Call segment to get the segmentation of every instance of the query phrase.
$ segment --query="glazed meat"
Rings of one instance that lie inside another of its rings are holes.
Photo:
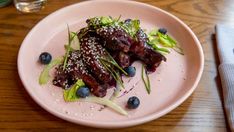
[[[136,40],[132,39],[130,35],[129,35],[122,29],[118,27],[105,27],[97,29],[97,33],[105,42],[103,46],[112,52],[112,51],[116,52],[113,55],[114,57],[121,66],[126,67],[130,65],[133,61],[134,60],[138,60],[136,59],[143,61],[147,66],[147,70],[152,72],[156,70],[156,68],[160,63],[162,61],[166,61],[166,59],[163,55],[156,51],[151,48],[147,43],[148,39],[146,35],[143,31],[142,29],[138,30],[136,34]]]
[[[90,36],[91,35],[87,35],[80,39],[81,53],[81,55],[83,59],[83,60],[86,65],[90,70],[91,74],[95,76],[100,82],[106,84],[104,83],[109,83],[112,79],[112,77],[110,73],[105,68],[102,64],[99,59],[101,58],[105,58],[107,55],[106,51],[105,50],[102,46],[103,45],[99,44],[98,38]]]
[[[112,56],[115,60],[122,68],[126,68],[126,67],[130,66],[133,60],[131,59],[130,55],[121,51],[119,51],[113,52],[112,50],[111,54]]]
[[[146,64],[148,72],[149,71],[154,72],[161,62],[162,61],[166,61],[166,59],[163,55],[158,52],[154,50],[146,43],[148,40],[147,36],[143,31],[141,28],[136,34],[136,37],[138,41],[136,41],[131,45],[130,52],[132,52],[135,56]]]
[[[166,59],[163,55],[158,52],[154,50],[147,44],[149,40],[143,30],[139,28],[140,21],[133,21],[130,19],[120,22],[117,20],[112,21],[111,22],[112,18],[106,18],[102,19],[97,17],[86,20],[87,26],[83,28],[78,32],[78,37],[80,46],[80,50],[75,50],[70,52],[68,56],[67,64],[64,70],[63,65],[59,65],[56,69],[55,76],[53,83],[55,85],[67,89],[71,87],[78,79],[82,79],[86,85],[90,88],[91,92],[96,96],[101,97],[105,96],[108,88],[116,85],[115,75],[112,74],[114,70],[117,74],[120,71],[115,64],[111,64],[108,60],[113,61],[112,56],[117,63],[118,63],[121,68],[125,68],[130,66],[135,60],[141,60],[146,66],[148,71],[154,72],[162,61],[166,61]],[[136,22],[134,26],[135,31],[132,31],[132,27],[128,27],[133,23],[131,22]],[[106,59],[108,65],[104,64],[102,59]],[[125,27],[122,26],[126,23]]]
[[[98,82],[90,73],[88,69],[84,63],[80,53],[79,51],[73,51],[72,53],[71,51],[68,57],[67,67],[63,70],[63,65],[60,65],[56,70],[55,77],[53,81],[53,84],[57,86],[62,87],[65,89],[67,89],[72,85],[79,79],[82,79],[85,83],[90,89],[93,94],[99,97],[102,97],[106,95],[106,89],[107,87],[100,84]]]
[[[131,45],[134,41],[133,40],[122,28],[118,27],[109,26],[107,27],[103,27],[96,30],[96,33],[101,36],[104,41],[105,41],[104,46],[105,47],[112,51],[121,51],[126,53],[129,52]]]

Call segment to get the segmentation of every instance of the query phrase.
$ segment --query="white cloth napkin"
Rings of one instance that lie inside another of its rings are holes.
[[[217,48],[219,56],[220,61],[219,70],[222,86],[223,91],[224,103],[225,110],[228,120],[229,125],[231,130],[234,132],[234,27],[227,26],[223,25],[217,25],[216,28],[216,32]]]

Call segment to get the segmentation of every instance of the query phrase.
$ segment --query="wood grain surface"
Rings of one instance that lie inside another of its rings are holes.
[[[227,125],[225,120],[224,111],[222,105],[222,98],[220,81],[217,70],[218,63],[215,40],[213,36],[214,32],[214,26],[218,23],[224,23],[234,25],[234,0],[139,0],[141,1],[161,8],[175,15],[185,22],[195,33],[201,42],[205,55],[205,69],[201,80],[196,90],[184,103],[168,114],[156,120],[138,126],[117,130],[104,130],[114,132],[125,131],[160,131],[165,132],[170,131],[177,132],[223,132],[228,131]],[[17,54],[20,46],[23,40],[26,35],[36,23],[54,11],[71,4],[79,2],[78,0],[49,0],[45,9],[38,13],[32,14],[23,14],[19,12],[11,5],[0,9],[0,131],[52,131],[94,131],[99,132],[104,131],[103,129],[99,129],[86,127],[67,122],[56,117],[48,113],[33,101],[25,90],[20,81],[17,71]]]

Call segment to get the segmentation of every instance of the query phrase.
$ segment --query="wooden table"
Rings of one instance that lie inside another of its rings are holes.
[[[173,131],[186,132],[190,131],[207,132],[216,132],[228,131],[225,119],[224,112],[222,105],[222,101],[221,87],[217,69],[218,63],[215,40],[213,36],[215,24],[220,23],[234,23],[234,1],[230,0],[139,0],[141,1],[161,8],[173,14],[183,20],[195,33],[198,37],[204,50],[205,56],[205,69],[201,80],[195,92],[181,105],[173,111],[157,120],[152,121],[138,126],[122,129],[121,131],[167,131]],[[101,129],[89,128],[64,121],[48,113],[33,101],[25,90],[20,81],[17,71],[17,54],[21,43],[26,35],[35,24],[52,12],[58,9],[71,4],[79,2],[78,0],[49,0],[48,4],[45,9],[38,13],[34,14],[24,14],[17,12],[13,5],[4,8],[0,8],[0,131],[42,131],[46,130],[57,131],[73,130],[98,131],[104,131]],[[117,132],[120,130],[111,130]]]

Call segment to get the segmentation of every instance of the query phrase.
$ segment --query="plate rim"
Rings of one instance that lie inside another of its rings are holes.
[[[183,103],[193,92],[196,88],[201,78],[204,68],[204,55],[203,50],[201,44],[196,36],[192,30],[181,20],[177,17],[170,13],[152,5],[147,4],[139,2],[133,1],[117,0],[119,1],[105,0],[96,0],[94,1],[85,1],[66,6],[55,11],[45,17],[36,24],[28,33],[24,39],[21,45],[18,53],[17,64],[18,73],[22,83],[24,87],[32,99],[41,107],[50,113],[55,116],[73,123],[91,127],[102,128],[120,128],[133,126],[148,122],[157,119],[162,116],[168,113]],[[191,88],[173,104],[160,111],[157,113],[150,114],[144,117],[138,118],[133,120],[121,121],[121,123],[115,122],[95,122],[87,120],[77,119],[79,120],[72,119],[57,111],[53,110],[53,108],[49,107],[40,101],[38,97],[34,95],[34,94],[27,86],[27,85],[26,81],[21,78],[23,78],[23,74],[21,68],[20,62],[23,57],[21,57],[26,42],[37,28],[40,24],[54,16],[58,14],[62,11],[72,7],[81,6],[85,4],[92,4],[95,2],[116,2],[126,4],[133,4],[143,6],[150,8],[154,10],[157,10],[171,17],[177,21],[179,23],[189,32],[198,48],[199,54],[199,62],[200,60],[199,72]]]

